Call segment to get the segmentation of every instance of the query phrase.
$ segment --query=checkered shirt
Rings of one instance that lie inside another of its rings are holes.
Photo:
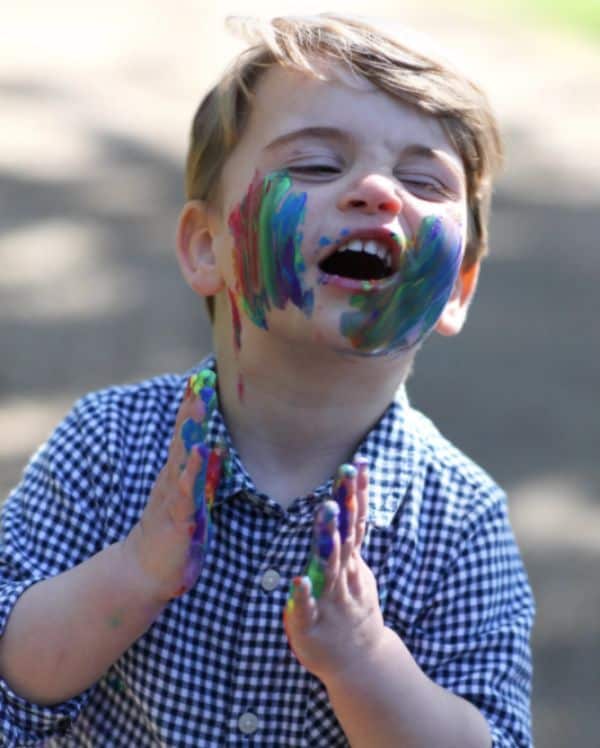
[[[291,578],[304,570],[311,549],[311,529],[316,506],[331,493],[331,480],[309,495],[297,498],[287,510],[257,490],[234,450],[220,411],[215,410],[209,425],[209,442],[227,444],[233,468],[221,481],[213,508],[214,533],[207,560],[195,588],[169,604],[143,636],[136,641],[92,688],[67,702],[47,708],[26,702],[0,680],[0,746],[55,746],[128,748],[241,745],[327,747],[344,746],[348,743],[331,707],[324,686],[298,663],[288,646],[281,619]],[[529,640],[534,602],[508,520],[505,496],[489,477],[443,438],[428,419],[410,407],[403,388],[356,452],[369,461],[371,479],[369,522],[362,553],[376,576],[385,623],[401,637],[424,672],[438,684],[472,702],[487,718],[496,747],[531,746],[529,706],[531,671]],[[19,596],[32,584],[67,570],[111,544],[123,540],[140,517],[158,473],[165,461],[188,374],[166,375],[136,385],[112,388],[83,398],[31,460],[20,483],[3,506],[0,552],[0,635]],[[215,367],[213,357],[199,365]]]

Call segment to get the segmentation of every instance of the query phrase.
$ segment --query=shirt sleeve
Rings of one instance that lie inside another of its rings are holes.
[[[448,564],[446,573],[442,575],[429,603],[421,613],[411,634],[410,650],[425,672],[438,684],[474,704],[487,719],[495,748],[528,748],[532,745],[530,715],[530,694],[532,671],[530,637],[534,614],[534,602],[525,571],[508,518],[504,494],[498,490],[496,496],[482,498],[463,527]]]
[[[4,632],[9,616],[18,599],[31,585],[65,571],[101,550],[103,546],[104,518],[101,509],[103,495],[111,491],[110,476],[100,428],[89,401],[82,400],[32,458],[24,473],[23,479],[10,495],[2,508],[0,531],[0,637]],[[0,677],[0,745],[9,747],[33,745],[50,736],[65,734],[89,697],[90,690],[60,705],[44,707],[30,703],[18,695]]]

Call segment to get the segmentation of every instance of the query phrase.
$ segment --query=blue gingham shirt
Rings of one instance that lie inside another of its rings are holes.
[[[257,490],[236,454],[218,409],[209,423],[209,442],[225,442],[234,468],[221,481],[213,509],[214,536],[199,582],[185,595],[171,602],[154,623],[90,690],[62,704],[44,708],[25,701],[0,680],[0,745],[9,747],[38,745],[125,748],[242,745],[328,747],[348,745],[323,685],[297,662],[288,646],[281,619],[291,578],[304,569],[310,552],[314,508],[331,492],[331,480],[309,495],[297,498],[287,510]],[[410,407],[403,388],[356,452],[369,461],[371,478],[369,522],[362,553],[376,576],[385,623],[401,637],[424,672],[438,684],[472,702],[487,718],[496,746],[530,746],[530,634],[534,602],[509,523],[504,494],[484,472],[448,443],[425,417]],[[165,461],[188,374],[162,376],[136,385],[112,388],[83,398],[31,460],[23,479],[3,506],[0,554],[0,634],[16,601],[30,585],[71,568],[107,546],[125,538],[142,513],[158,473]]]

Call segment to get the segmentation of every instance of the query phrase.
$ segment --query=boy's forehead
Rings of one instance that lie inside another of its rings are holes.
[[[368,80],[340,64],[335,65],[324,61],[314,61],[314,74],[274,64],[264,72],[256,85],[254,111],[260,111],[262,105],[274,105],[280,107],[279,116],[282,117],[288,112],[302,111],[310,108],[313,99],[318,99],[320,106],[338,96],[365,93],[386,95]]]
[[[391,147],[402,147],[406,136],[425,145],[455,151],[440,123],[436,118],[421,111],[415,106],[378,88],[375,84],[342,65],[320,61],[314,64],[319,77],[295,70],[274,65],[265,72],[257,84],[249,124],[249,135],[259,139],[265,144],[289,133],[312,126],[337,126],[352,136],[374,137],[384,130]]]

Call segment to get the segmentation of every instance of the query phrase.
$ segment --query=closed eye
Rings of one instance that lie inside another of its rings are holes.
[[[422,178],[410,176],[400,176],[399,179],[410,191],[418,197],[423,197],[423,199],[429,199],[435,201],[454,196],[452,190],[442,183],[434,179]]]
[[[291,165],[287,167],[287,169],[291,175],[295,174],[316,177],[321,176],[338,175],[341,171],[340,167],[330,164],[326,164],[309,164]]]

